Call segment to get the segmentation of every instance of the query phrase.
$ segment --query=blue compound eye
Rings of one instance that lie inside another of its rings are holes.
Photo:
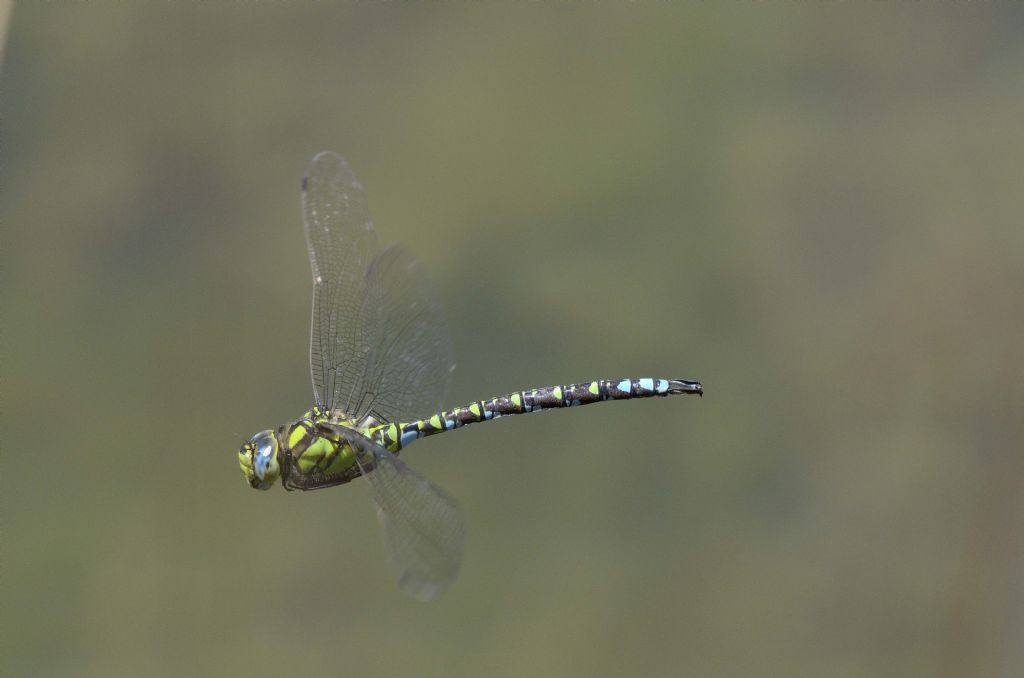
[[[260,479],[273,481],[279,473],[277,458],[278,443],[272,432],[265,431],[254,436],[251,442],[254,447],[254,455],[253,464],[255,473]]]
[[[254,441],[257,457],[269,457],[273,456],[276,446],[276,442],[273,437],[261,432]]]

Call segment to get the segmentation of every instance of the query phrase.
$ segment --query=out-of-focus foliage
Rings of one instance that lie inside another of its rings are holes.
[[[1024,190],[1024,51],[1022,14],[1011,4],[558,4],[24,3],[14,8],[0,83],[0,221],[3,240],[0,672],[5,676],[358,675],[461,676],[1008,676],[1024,663],[1024,351]],[[325,147],[345,153],[367,188],[381,239],[410,242],[444,295],[459,362],[451,404],[531,386],[621,375],[701,378],[708,396],[604,405],[480,426],[417,444],[406,458],[461,500],[471,524],[461,580],[438,604],[418,605],[396,590],[385,567],[369,498],[361,484],[309,495],[251,492],[239,474],[234,453],[245,436],[295,417],[311,404],[307,359],[310,283],[298,209],[298,180],[309,156]]]

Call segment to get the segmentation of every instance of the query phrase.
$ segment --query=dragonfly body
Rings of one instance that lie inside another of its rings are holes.
[[[267,490],[280,478],[285,489],[311,490],[341,485],[365,475],[371,490],[384,537],[385,553],[402,589],[420,599],[431,599],[445,590],[457,576],[465,533],[463,515],[453,499],[395,456],[414,440],[479,422],[515,415],[607,401],[684,394],[704,394],[699,381],[653,378],[602,380],[525,390],[447,410],[440,408],[453,368],[451,345],[442,309],[411,251],[397,244],[379,251],[363,189],[343,158],[329,151],[315,155],[302,182],[302,206],[314,285],[310,360],[315,406],[296,421],[273,430],[260,431],[241,446],[237,457],[245,478],[254,489]]]
[[[525,390],[473,403],[408,423],[381,423],[371,415],[358,424],[343,417],[314,408],[293,423],[282,427],[274,433],[277,444],[276,459],[283,485],[288,489],[310,490],[345,484],[361,475],[355,451],[346,439],[338,435],[337,427],[348,429],[396,454],[417,439],[456,429],[466,425],[515,415],[590,404],[600,402],[703,392],[699,382],[684,380],[648,378],[631,379],[595,380],[595,381]]]

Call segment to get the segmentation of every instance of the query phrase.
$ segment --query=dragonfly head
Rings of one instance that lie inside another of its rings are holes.
[[[278,453],[280,445],[273,431],[268,430],[259,432],[241,447],[238,454],[239,464],[246,479],[254,489],[267,490],[273,485],[281,473],[278,461]]]

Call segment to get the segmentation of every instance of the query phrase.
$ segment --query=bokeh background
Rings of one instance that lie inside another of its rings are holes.
[[[1008,3],[567,4],[25,3],[13,7],[0,83],[0,219],[3,241],[0,673],[15,676],[1009,676],[1024,672],[1024,189],[1024,12]],[[448,401],[453,405],[530,386],[627,375],[701,378],[707,396],[603,405],[479,426],[417,444],[406,459],[461,500],[471,527],[459,582],[441,601],[421,605],[399,593],[385,567],[370,497],[361,482],[321,494],[255,493],[243,482],[234,456],[244,437],[296,417],[311,404],[307,361],[310,282],[299,212],[299,179],[311,155],[326,147],[345,153],[367,188],[380,239],[413,244],[444,298],[459,364]]]

